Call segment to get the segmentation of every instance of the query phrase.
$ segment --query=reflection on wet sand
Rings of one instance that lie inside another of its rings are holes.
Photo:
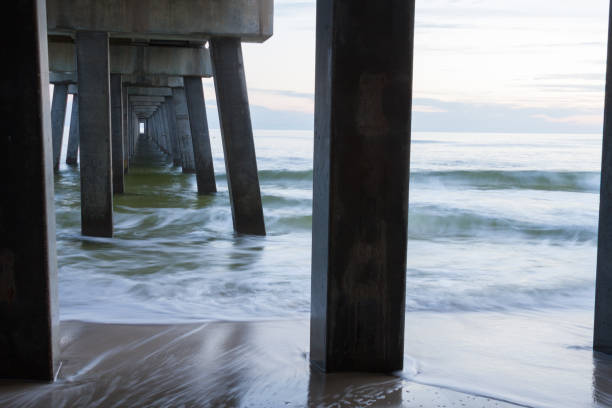
[[[214,407],[256,407],[301,406],[320,407],[431,407],[435,406],[500,407],[512,405],[451,391],[409,382],[398,377],[360,374],[321,374],[310,370],[307,357],[308,325],[306,321],[260,322],[241,323],[219,322],[173,325],[133,325],[99,324],[71,321],[62,323],[61,352],[62,366],[55,384],[0,383],[0,406],[5,407]]]
[[[612,406],[612,356],[597,352],[593,352],[593,398],[594,402],[603,406]]]

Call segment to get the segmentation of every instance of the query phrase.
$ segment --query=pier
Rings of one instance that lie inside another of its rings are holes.
[[[1,163],[0,222],[0,379],[54,381],[60,368],[57,271],[53,179],[59,169],[68,98],[72,95],[66,165],[80,167],[81,235],[112,240],[114,231],[113,199],[127,192],[125,174],[129,174],[139,142],[160,150],[176,167],[195,178],[198,196],[215,195],[217,187],[202,77],[214,79],[234,233],[239,235],[266,236],[266,230],[241,43],[263,43],[273,35],[273,0],[32,0],[7,3],[6,14],[11,16],[4,29],[15,41],[6,52],[12,62],[1,85],[3,130],[0,146]],[[312,233],[312,275],[308,365],[315,374],[310,385],[314,401],[321,390],[316,381],[329,372],[393,373],[404,369],[407,242],[413,81],[415,1],[319,0],[317,6],[317,32]],[[612,354],[612,129],[612,69],[608,65],[604,134],[594,335],[593,350]],[[183,342],[195,350],[220,329],[231,353],[234,325],[217,323],[208,329],[196,325],[174,329],[180,337],[196,329],[201,337]],[[171,337],[149,326],[145,335],[132,328],[134,338],[159,335],[172,342]],[[75,323],[63,323],[64,329],[77,331]],[[270,330],[282,336],[284,331],[270,324]],[[208,361],[220,361],[209,350]],[[80,368],[73,364],[68,372],[78,372]],[[293,328],[304,335],[303,324]],[[138,352],[145,355],[151,351],[146,347]]]

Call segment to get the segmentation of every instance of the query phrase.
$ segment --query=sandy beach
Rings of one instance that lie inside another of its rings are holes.
[[[241,323],[222,322],[172,325],[127,325],[103,324],[70,321],[62,323],[61,348],[62,365],[55,384],[31,384],[4,382],[0,387],[0,405],[4,407],[127,407],[131,406],[168,407],[275,407],[286,406],[335,407],[509,407],[515,405],[441,388],[412,383],[400,377],[359,374],[340,374],[324,375],[310,370],[307,358],[307,322],[263,322]]]
[[[534,333],[546,333],[554,339],[555,320],[532,326],[518,326],[518,317],[497,315],[488,318],[467,314],[452,316],[422,313],[408,316],[405,370],[392,376],[359,374],[336,374],[324,375],[310,369],[308,361],[308,320],[237,322],[213,322],[164,325],[138,324],[108,324],[65,321],[61,327],[61,367],[55,384],[31,384],[4,382],[0,387],[0,406],[5,407],[277,407],[474,407],[551,406],[609,406],[612,365],[604,357],[592,359],[592,353],[577,346],[568,348],[567,355],[551,346],[548,355],[543,349],[551,345]],[[524,349],[520,356],[509,346],[515,339],[497,328],[510,323],[522,329],[521,337],[532,338],[514,347]],[[553,355],[558,355],[559,371],[566,371],[566,377],[554,371]],[[520,357],[532,362],[524,371],[516,361]],[[534,355],[547,360],[542,368]],[[532,342],[542,343],[542,350],[534,348]],[[504,358],[506,363],[499,365],[495,358]],[[576,356],[585,356],[585,361],[576,362]]]

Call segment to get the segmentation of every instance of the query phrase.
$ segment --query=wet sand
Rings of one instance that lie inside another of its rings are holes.
[[[55,384],[33,384],[13,382],[0,382],[0,407],[286,407],[488,407],[511,407],[520,406],[498,400],[416,383],[400,376],[356,374],[336,374],[324,375],[310,369],[308,362],[308,321],[237,322],[213,322],[197,324],[145,325],[104,324],[67,321],[61,325],[61,367]]]

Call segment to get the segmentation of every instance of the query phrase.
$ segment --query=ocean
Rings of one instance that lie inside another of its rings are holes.
[[[601,134],[412,133],[406,308],[406,364],[402,376],[410,381],[440,386],[528,406],[567,407],[607,406],[612,386],[605,358],[591,353],[596,258]],[[310,281],[313,131],[254,131],[267,237],[239,236],[234,234],[219,131],[210,131],[218,193],[211,196],[197,196],[195,175],[185,175],[148,140],[142,139],[126,179],[126,194],[114,196],[115,237],[110,240],[80,236],[79,170],[62,164],[55,182],[60,309],[60,319],[110,323],[170,323],[227,320],[234,321],[292,320],[307,323],[310,309]]]

